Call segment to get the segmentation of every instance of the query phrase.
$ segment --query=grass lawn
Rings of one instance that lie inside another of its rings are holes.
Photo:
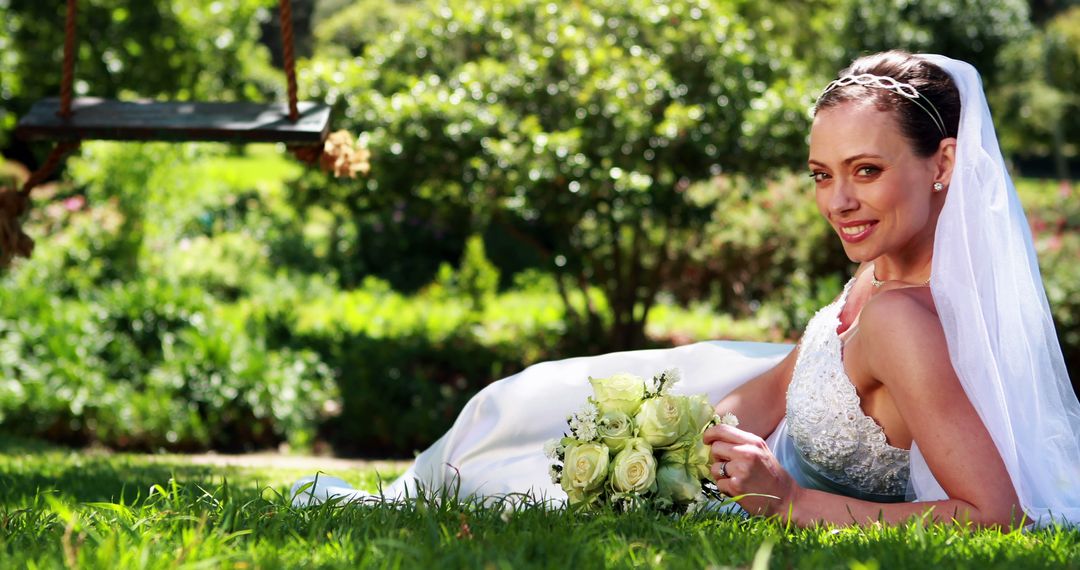
[[[420,503],[405,507],[347,505],[293,510],[284,496],[291,481],[310,470],[299,468],[251,468],[197,465],[178,456],[149,456],[76,452],[11,438],[0,438],[0,568],[80,567],[122,569],[153,567],[273,568],[312,567],[452,567],[507,568],[540,567],[783,568],[1080,567],[1080,530],[1043,530],[1032,532],[966,531],[914,523],[896,528],[792,529],[775,522],[724,515],[704,515],[675,519],[646,513],[589,515],[531,507],[512,511],[494,506]],[[374,489],[377,481],[374,469],[327,471],[364,488]]]

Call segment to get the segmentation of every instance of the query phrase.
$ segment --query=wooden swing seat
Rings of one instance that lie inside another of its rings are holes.
[[[313,145],[321,143],[329,133],[330,109],[327,105],[308,102],[298,102],[299,119],[295,122],[289,120],[289,106],[284,103],[263,104],[240,102],[223,103],[195,102],[124,101],[84,97],[73,99],[71,116],[65,119],[59,116],[60,98],[48,98],[38,101],[17,124],[16,135],[27,140],[73,141],[78,140],[166,141],[245,142],[279,142],[298,145]]]

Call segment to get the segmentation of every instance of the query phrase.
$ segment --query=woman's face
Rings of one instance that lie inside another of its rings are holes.
[[[934,230],[941,201],[932,199],[932,185],[936,180],[936,159],[915,156],[910,143],[901,133],[893,115],[867,104],[849,102],[817,112],[811,131],[809,165],[816,188],[817,206],[842,240],[845,251],[852,261],[867,262],[884,255],[904,257],[932,251]]]

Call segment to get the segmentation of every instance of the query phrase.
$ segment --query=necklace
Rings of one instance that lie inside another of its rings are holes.
[[[871,271],[871,282],[874,288],[879,288],[886,284],[889,280],[883,281],[878,279],[873,271]],[[930,283],[930,277],[929,277],[918,286],[928,286]]]

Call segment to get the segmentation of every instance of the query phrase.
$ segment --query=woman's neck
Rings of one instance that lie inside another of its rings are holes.
[[[917,238],[899,251],[882,255],[872,261],[873,278],[879,282],[900,282],[915,285],[925,284],[930,277],[932,265],[934,237],[932,232],[924,232],[923,238]]]

